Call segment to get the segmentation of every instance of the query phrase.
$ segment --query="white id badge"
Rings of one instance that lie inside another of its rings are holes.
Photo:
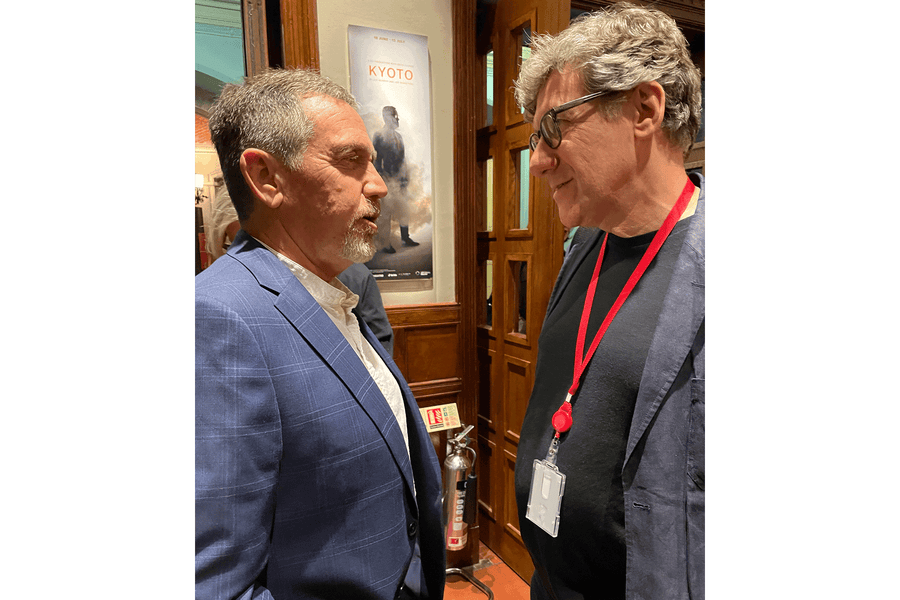
[[[563,496],[566,476],[558,471],[556,466],[545,460],[536,460],[533,465],[532,483],[527,505],[526,517],[553,537],[557,537],[560,520],[561,501]]]

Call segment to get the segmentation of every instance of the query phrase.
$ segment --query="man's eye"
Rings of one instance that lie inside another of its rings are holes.
[[[565,119],[558,119],[557,123],[559,128],[561,132],[565,132],[567,129],[571,127],[573,122],[569,120]]]
[[[368,165],[369,159],[367,155],[359,153],[355,153],[344,156],[342,162],[346,168],[355,170]]]

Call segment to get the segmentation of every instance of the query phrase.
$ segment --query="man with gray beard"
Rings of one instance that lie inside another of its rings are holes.
[[[441,526],[441,477],[436,455],[408,386],[389,355],[354,311],[359,298],[336,278],[346,267],[372,259],[380,201],[388,190],[373,164],[374,151],[352,94],[316,72],[303,70],[272,70],[224,88],[210,115],[210,129],[241,229],[227,253],[196,278],[196,499],[196,598],[442,598],[445,563]]]

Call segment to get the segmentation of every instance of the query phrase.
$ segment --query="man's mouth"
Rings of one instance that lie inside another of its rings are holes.
[[[380,214],[381,213],[373,213],[375,214],[365,216],[360,219],[360,221],[365,221],[369,223],[373,228],[377,228],[377,220]]]
[[[553,187],[553,195],[557,192],[563,187],[572,181],[571,179],[570,179]]]

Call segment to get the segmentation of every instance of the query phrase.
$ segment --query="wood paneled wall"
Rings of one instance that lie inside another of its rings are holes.
[[[425,407],[455,402],[462,409],[460,398],[463,386],[462,382],[460,352],[460,305],[456,303],[438,303],[423,305],[407,305],[386,307],[386,312],[394,332],[394,359],[407,381],[420,407]]]

